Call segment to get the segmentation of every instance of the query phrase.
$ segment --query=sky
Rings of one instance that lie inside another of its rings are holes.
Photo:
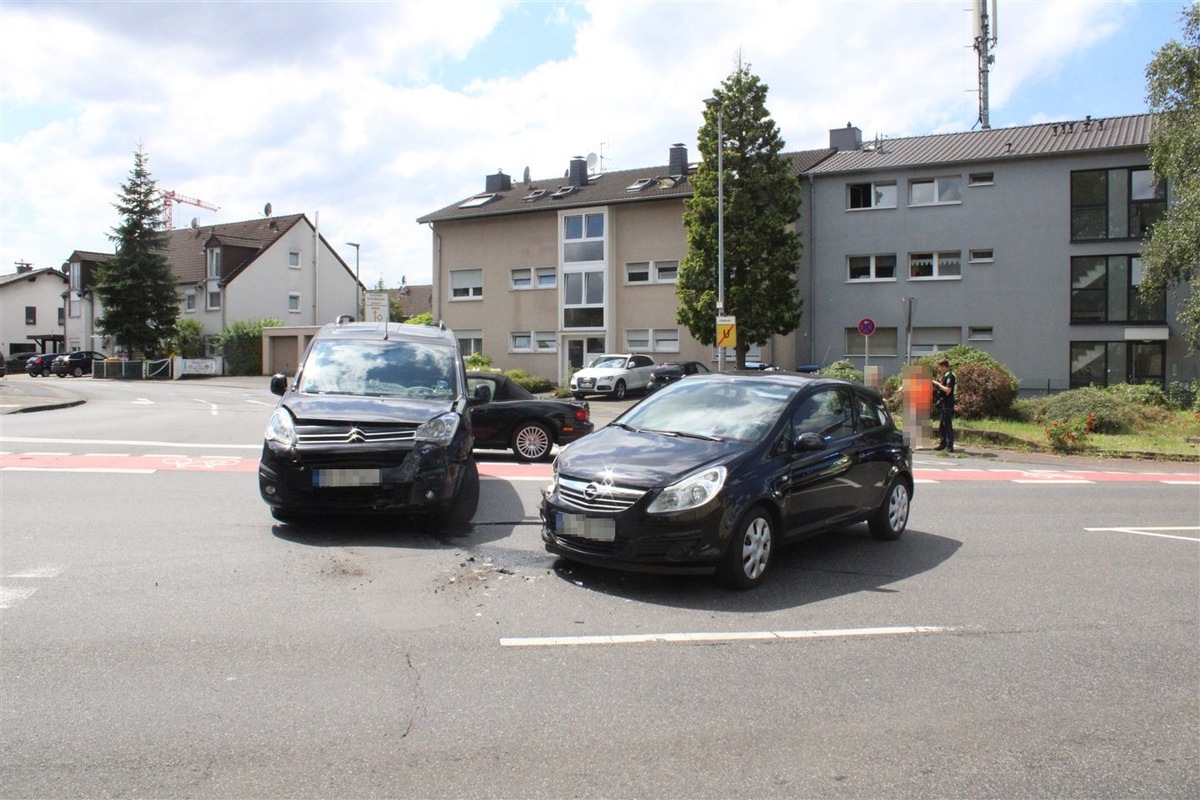
[[[141,146],[156,185],[218,209],[175,203],[174,227],[232,222],[260,217],[269,202],[275,215],[305,213],[350,267],[356,265],[369,288],[431,282],[432,234],[417,218],[483,191],[485,176],[498,172],[548,181],[564,175],[571,158],[596,153],[598,171],[666,165],[671,144],[684,143],[695,160],[704,101],[742,62],[769,87],[767,107],[790,151],[827,147],[830,129],[853,123],[867,139],[966,131],[978,126],[977,61],[972,42],[971,0],[760,0],[690,2],[445,0],[256,2],[252,0],[0,0],[0,274],[15,272],[17,262],[57,268],[76,250],[112,252],[111,233],[120,221],[114,205]],[[989,87],[991,128],[1146,113],[1145,68],[1162,44],[1182,37],[1181,15],[1189,0],[997,0]]]

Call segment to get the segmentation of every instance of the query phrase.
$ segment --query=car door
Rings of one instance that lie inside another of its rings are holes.
[[[648,385],[651,374],[656,366],[653,361],[648,356],[640,355],[635,355],[630,358],[629,381],[629,388],[644,388]]]
[[[506,407],[500,402],[501,386],[497,379],[473,376],[467,378],[468,394],[473,394],[477,386],[486,385],[491,393],[491,400],[487,403],[471,407],[470,414],[472,429],[475,439],[476,446],[487,448],[507,448],[508,428]]]
[[[782,494],[785,528],[790,536],[807,535],[831,528],[856,516],[861,502],[856,450],[857,442],[852,394],[848,389],[823,387],[798,398],[793,408],[790,427],[785,435],[790,436],[785,449],[778,485]],[[804,433],[816,434],[824,444],[824,449],[812,451],[796,450],[795,445]]]

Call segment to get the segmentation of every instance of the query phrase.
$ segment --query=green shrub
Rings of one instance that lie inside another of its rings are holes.
[[[853,363],[848,360],[839,360],[820,370],[818,374],[825,377],[830,377],[852,381],[858,383],[863,383],[864,379],[864,373],[854,367]]]
[[[1111,434],[1128,433],[1132,428],[1126,404],[1116,395],[1100,388],[1086,387],[1036,399],[1032,404],[1031,422],[1048,425],[1055,422],[1066,424],[1078,419],[1086,419],[1090,414],[1094,421],[1091,430],[1096,433]]]
[[[408,324],[429,325],[434,325],[434,320],[431,312],[422,312],[422,313],[415,315],[404,320],[404,322]]]
[[[1012,374],[1002,368],[984,363],[975,362],[965,364],[954,372],[957,378],[956,395],[956,414],[965,419],[1000,418],[1009,415],[1017,391]]]
[[[175,332],[171,339],[170,346],[173,353],[183,358],[200,358],[204,356],[203,325],[197,319],[178,319],[175,325]]]
[[[1150,384],[1132,384],[1123,383],[1106,387],[1104,390],[1124,402],[1168,409],[1169,405],[1166,395],[1159,386]]]
[[[282,321],[275,319],[265,319],[253,322],[237,321],[227,326],[217,337],[216,349],[225,359],[224,369],[226,375],[262,375],[262,332],[265,327],[283,327]]]
[[[1046,431],[1046,435],[1050,443],[1051,449],[1060,452],[1068,452],[1086,447],[1095,427],[1095,418],[1090,414],[1086,417],[1078,417],[1067,422],[1057,421],[1051,422]]]
[[[1165,395],[1170,406],[1177,410],[1188,410],[1200,412],[1200,381],[1194,380],[1188,383],[1173,381],[1168,386]]]
[[[513,369],[504,372],[509,378],[524,388],[532,393],[538,394],[552,392],[556,388],[554,383],[543,377],[531,375],[520,369]]]
[[[492,359],[481,352],[476,352],[471,354],[464,359],[465,366],[467,370],[489,370],[493,368],[493,363]]]

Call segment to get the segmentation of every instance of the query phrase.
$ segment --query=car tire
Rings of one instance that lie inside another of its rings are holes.
[[[582,400],[586,397],[585,393],[581,393],[577,392],[573,394],[574,398],[578,400]]]
[[[626,383],[622,380],[618,380],[615,385],[611,396],[615,400],[619,401],[624,399],[626,395]]]
[[[905,479],[897,478],[889,488],[882,504],[868,520],[868,526],[873,537],[878,540],[889,541],[898,539],[906,529],[910,509],[911,497],[909,485]]]
[[[545,460],[550,456],[554,442],[550,432],[543,424],[536,422],[526,422],[517,426],[511,437],[511,448],[517,460],[525,462],[532,462]]]
[[[774,520],[769,512],[761,506],[756,506],[747,511],[740,520],[726,552],[718,568],[718,576],[722,582],[733,588],[745,590],[757,587],[763,580],[769,568],[776,542],[773,533]]]
[[[81,366],[75,366],[72,371],[72,375],[75,377],[80,377],[84,374]]]
[[[435,523],[441,530],[450,530],[462,528],[470,524],[477,510],[480,493],[480,480],[477,464],[474,458],[470,458],[461,466],[462,474],[458,491],[453,499],[442,507],[441,511],[434,518]]]

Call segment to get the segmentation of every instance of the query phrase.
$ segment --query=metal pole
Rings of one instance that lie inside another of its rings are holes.
[[[718,167],[718,257],[717,278],[718,286],[717,309],[717,316],[724,316],[724,221],[723,200],[724,196],[723,185],[723,151],[724,147],[723,132],[723,104],[718,98],[707,98],[704,103],[716,108],[718,114],[717,125]],[[718,371],[723,372],[725,367],[725,348],[718,343]]]
[[[356,297],[355,318],[360,320],[363,315],[362,311],[361,282],[359,276],[359,256],[360,244],[355,242],[346,242],[347,246],[351,246],[355,248],[356,252],[355,277],[356,277]]]

